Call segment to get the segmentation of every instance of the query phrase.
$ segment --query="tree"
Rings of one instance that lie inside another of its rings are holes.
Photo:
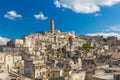
[[[102,39],[104,40],[102,41],[107,42],[107,39],[105,38]]]
[[[96,47],[91,47],[91,46],[87,44],[83,44],[82,47],[83,48],[88,51],[91,49],[94,49]]]
[[[111,64],[109,64],[109,67],[112,68],[114,66]]]
[[[51,77],[50,75],[50,80],[57,78],[56,77],[54,73]]]

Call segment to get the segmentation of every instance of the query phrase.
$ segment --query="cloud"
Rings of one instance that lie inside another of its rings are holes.
[[[77,13],[92,13],[100,11],[100,7],[103,6],[108,6],[108,7],[118,3],[120,3],[120,0],[54,0],[54,3],[56,7],[61,8],[66,8],[71,10]]]
[[[61,7],[61,3],[57,0],[54,0],[54,5],[55,3],[56,7],[60,8]]]
[[[120,31],[120,25],[115,25],[117,26],[111,26],[109,30],[116,31]]]
[[[0,45],[6,45],[6,44],[10,39],[3,37],[0,36]]]
[[[107,31],[108,32],[112,30],[109,29],[104,30],[102,31]]]
[[[101,16],[103,15],[96,13],[98,14],[93,15],[96,16]]]
[[[13,20],[17,18],[21,18],[23,16],[21,15],[16,13],[16,11],[8,11],[4,16],[5,18]]]
[[[106,38],[106,37],[113,36],[118,37],[116,38],[120,39],[120,34],[116,33],[90,33],[85,35],[90,36],[102,36]]]
[[[106,29],[103,31],[111,32],[109,31],[119,32],[120,30],[120,24],[118,25],[110,26]]]
[[[47,15],[46,17],[41,11],[39,14],[34,15],[34,17],[38,20],[44,20],[48,19]]]

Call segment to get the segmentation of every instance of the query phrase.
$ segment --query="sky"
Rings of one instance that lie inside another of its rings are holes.
[[[102,35],[107,36],[114,35],[120,38],[120,0],[1,0],[0,3],[0,44],[5,44],[8,40],[16,38],[19,38],[30,33],[32,33],[44,31],[49,32],[49,29],[50,19],[54,19],[55,24],[55,28],[56,30],[60,30],[61,32],[65,32],[74,31],[76,35]]]

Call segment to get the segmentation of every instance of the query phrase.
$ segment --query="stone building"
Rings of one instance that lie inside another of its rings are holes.
[[[0,80],[8,80],[9,79],[9,75],[7,71],[3,70],[0,69]]]
[[[47,70],[46,65],[44,61],[45,60],[37,59],[27,59],[29,60],[25,60],[24,69],[24,75],[27,77],[34,79],[35,79],[42,77],[40,78],[45,77],[47,76]]]
[[[52,77],[57,78],[58,77],[62,77],[63,75],[63,70],[58,68],[53,68],[48,70],[48,76],[47,74],[48,79],[51,79]]]
[[[79,72],[75,72],[71,73],[69,77],[70,79],[71,80],[85,80],[86,72],[85,71],[81,71]],[[69,80],[68,78],[67,80]]]
[[[54,21],[55,20],[51,19],[50,24],[50,32],[53,33],[54,33]]]
[[[64,60],[66,54],[68,57],[68,52],[72,54],[74,54],[76,50],[84,44],[87,42],[82,38],[80,36],[76,36],[74,32],[75,31],[67,32],[60,32],[59,30],[55,30],[54,27],[54,21],[53,18],[50,22],[50,31],[48,32],[39,32],[31,34],[24,36],[20,39],[12,39],[9,41],[8,41],[6,46],[4,46],[0,47],[0,69],[5,69],[9,71],[13,71],[19,74],[24,74],[24,76],[28,77],[34,80],[46,77],[50,78],[52,76],[61,77],[62,75],[62,70],[64,71],[63,74],[64,75],[68,75],[70,70],[71,70],[71,65],[73,69],[80,68],[82,67],[82,63],[81,59],[78,59],[76,63],[75,61],[73,65],[72,62],[70,66],[70,63],[69,63],[71,59],[67,60],[68,59]],[[55,63],[48,61],[51,59],[48,59],[48,55],[49,57],[49,58],[54,59],[55,57]],[[62,59],[61,62],[59,62],[58,57]],[[53,67],[58,68],[56,69],[52,69]],[[62,55],[57,55],[60,53]],[[48,67],[47,64],[50,64]],[[59,65],[57,64],[60,63]],[[33,57],[34,55],[34,59]]]
[[[79,37],[76,37],[74,31],[70,32],[60,32],[59,30],[55,31],[54,28],[54,22],[55,21],[51,20],[50,25],[50,32],[39,32],[34,34],[30,34],[26,36],[22,37],[23,42],[24,44],[23,46],[28,48],[30,54],[34,54],[32,53],[39,51],[37,52],[46,53],[46,49],[52,49],[50,48],[55,49],[61,48],[65,46],[66,46],[67,51],[68,50],[70,50],[75,51],[73,50],[77,48],[75,47],[82,46],[82,44],[86,43],[87,42],[83,39]]]
[[[23,40],[21,39],[13,39],[7,42],[7,46],[12,47],[23,47]]]
[[[1,69],[11,71],[13,71],[20,74],[24,74],[24,70],[23,72],[24,68],[23,65],[24,67],[24,60],[22,60],[22,56],[17,53],[0,53],[0,65]]]

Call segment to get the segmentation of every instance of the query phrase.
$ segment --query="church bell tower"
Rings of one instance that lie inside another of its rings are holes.
[[[54,20],[52,18],[50,21],[50,32],[53,33],[54,33]]]

